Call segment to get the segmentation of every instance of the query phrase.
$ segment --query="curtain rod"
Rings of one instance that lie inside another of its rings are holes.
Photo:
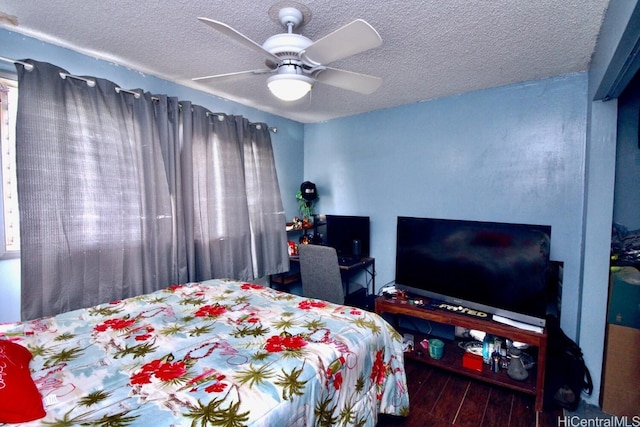
[[[91,87],[95,86],[95,81],[91,79],[83,77],[65,73],[60,72],[60,77],[64,79],[67,77],[84,81]],[[4,57],[0,56],[0,61],[2,61],[10,63],[23,65],[27,71],[33,70],[34,66],[31,64],[25,62]],[[140,93],[130,90],[124,89],[120,87],[116,87],[115,89],[117,93],[124,92],[133,95],[137,98],[140,98]],[[276,134],[278,131],[277,127],[268,127],[268,130]],[[226,117],[226,114],[222,113],[210,113],[219,117]],[[258,124],[250,123],[260,129],[262,125]],[[153,100],[159,100],[155,97],[152,97]]]
[[[225,120],[227,116],[227,114],[223,113],[216,113],[208,111],[206,113],[207,116],[215,116],[221,121]],[[248,123],[252,126],[254,126],[258,129],[262,129],[262,124],[260,123],[250,123],[252,122]],[[277,127],[271,127],[267,126],[268,130],[274,133],[277,133],[278,131]]]
[[[24,66],[28,71],[31,71],[33,69],[33,65],[22,61],[14,60],[4,57],[0,56],[0,61],[8,62],[11,63],[16,64],[20,64]]]

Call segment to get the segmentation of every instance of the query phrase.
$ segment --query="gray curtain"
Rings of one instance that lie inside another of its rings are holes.
[[[261,248],[275,250],[271,255],[252,253],[253,231],[261,228],[252,224],[253,208],[248,204],[244,162],[245,142],[237,128],[237,119],[211,114],[201,107],[173,98],[136,91],[138,96],[119,90],[113,82],[92,77],[93,86],[50,64],[24,60],[34,65],[33,72],[18,64],[19,91],[16,152],[21,229],[22,287],[22,318],[29,319],[146,293],[175,283],[219,277],[250,279],[263,271],[280,272],[287,261],[282,207],[274,168],[268,182],[259,181],[260,197],[272,200],[265,205],[272,211],[257,216],[274,216],[268,236],[274,240]],[[264,139],[271,149],[268,132]]]
[[[231,277],[246,280],[253,278],[250,245],[250,227],[242,161],[242,148],[237,139],[234,121],[229,119],[224,115],[210,113],[202,107],[194,106],[191,109],[193,128],[192,148],[193,170],[194,237],[196,266],[196,281],[211,278]]]
[[[250,124],[246,118],[236,117],[237,127],[244,151],[244,159],[245,181],[251,228],[251,244],[254,276],[259,277],[289,270],[288,248],[279,243],[287,240],[286,231],[282,226],[285,216],[281,198],[270,197],[269,194],[279,194],[279,187],[269,129],[265,124]]]
[[[163,162],[171,197],[172,218],[173,218],[171,258],[172,272],[172,280],[177,283],[182,283],[191,279],[189,272],[189,255],[193,251],[188,238],[186,218],[188,213],[192,211],[191,199],[187,197],[185,201],[185,187],[190,181],[183,176],[191,169],[190,157],[186,157],[182,151],[183,127],[181,120],[181,105],[177,98],[164,95],[156,95],[152,98],[155,116],[158,126],[160,147],[163,157]]]

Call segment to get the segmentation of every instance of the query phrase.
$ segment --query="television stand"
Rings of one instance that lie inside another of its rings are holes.
[[[486,319],[466,315],[447,310],[434,310],[427,307],[414,305],[407,299],[403,300],[382,296],[375,299],[375,312],[381,315],[386,313],[394,316],[395,325],[398,329],[398,316],[403,315],[444,324],[483,331],[490,334],[511,339],[513,341],[524,343],[537,348],[537,357],[536,364],[530,371],[529,379],[522,381],[518,381],[510,378],[504,369],[497,373],[492,371],[488,365],[483,364],[481,372],[463,367],[462,360],[464,352],[456,343],[446,342],[442,359],[437,360],[429,357],[428,352],[415,350],[411,352],[406,352],[405,357],[443,369],[517,391],[535,396],[536,425],[539,417],[539,413],[543,411],[545,369],[547,346],[547,334],[545,329],[540,332],[528,330]],[[416,345],[422,338],[415,336]]]
[[[544,331],[544,328],[526,323],[517,321],[509,318],[498,315],[493,315],[492,317],[494,321],[501,323],[530,331],[541,333]]]

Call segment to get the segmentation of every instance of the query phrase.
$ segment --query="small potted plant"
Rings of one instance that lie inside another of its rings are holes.
[[[298,204],[299,210],[304,222],[310,223],[310,219],[311,219],[314,213],[314,205],[318,198],[317,190],[315,184],[308,181],[306,181],[301,184],[300,188],[296,194],[296,199],[298,200]]]

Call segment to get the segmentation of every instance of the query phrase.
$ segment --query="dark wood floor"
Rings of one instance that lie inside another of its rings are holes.
[[[456,426],[491,427],[531,427],[536,425],[536,418],[533,396],[512,391],[444,371],[415,361],[407,360],[405,365],[410,399],[410,414],[407,418],[380,415],[377,427],[395,426],[416,427],[431,426],[435,427]],[[561,411],[540,413],[539,420],[539,427],[558,427],[558,417],[563,415]]]

